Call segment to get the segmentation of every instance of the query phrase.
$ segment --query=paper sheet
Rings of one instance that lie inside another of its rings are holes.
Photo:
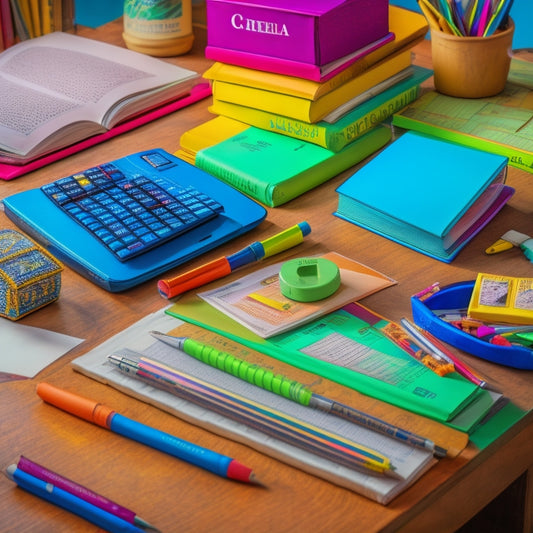
[[[20,379],[20,376],[29,378],[33,377],[47,366],[85,340],[39,328],[28,326],[5,319],[0,319],[1,354],[0,359],[0,382],[15,379]]]

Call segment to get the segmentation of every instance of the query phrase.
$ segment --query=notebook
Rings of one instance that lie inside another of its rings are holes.
[[[217,216],[170,240],[127,261],[121,261],[94,236],[46,196],[40,188],[27,190],[3,199],[5,213],[17,226],[46,248],[58,259],[97,285],[111,292],[123,291],[156,276],[238,236],[256,227],[266,216],[266,209],[243,194],[201,170],[181,160],[161,149],[154,149],[136,153],[110,162],[104,162],[120,168],[126,174],[136,174],[161,176],[183,186],[191,186],[221,204],[224,208]]]

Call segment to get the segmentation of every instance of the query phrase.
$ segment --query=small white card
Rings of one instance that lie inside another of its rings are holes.
[[[11,375],[27,377],[33,377],[40,371],[83,341],[85,339],[81,339],[39,328],[28,326],[5,319],[0,319],[0,337],[1,341],[0,370],[0,381],[8,380],[9,376],[2,376],[1,373]]]

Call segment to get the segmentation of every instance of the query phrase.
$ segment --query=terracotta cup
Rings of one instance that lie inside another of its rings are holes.
[[[504,89],[509,70],[514,29],[514,22],[510,18],[507,28],[487,37],[454,36],[431,28],[431,39],[432,60],[434,73],[434,82],[436,90],[446,95],[465,98],[479,98],[493,96],[499,93]]]

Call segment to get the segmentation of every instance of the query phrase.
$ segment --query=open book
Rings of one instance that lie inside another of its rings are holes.
[[[22,164],[105,131],[130,118],[188,95],[200,78],[198,73],[127,49],[66,33],[57,32],[18,43],[0,54],[0,90],[3,96],[0,102],[0,162]]]

